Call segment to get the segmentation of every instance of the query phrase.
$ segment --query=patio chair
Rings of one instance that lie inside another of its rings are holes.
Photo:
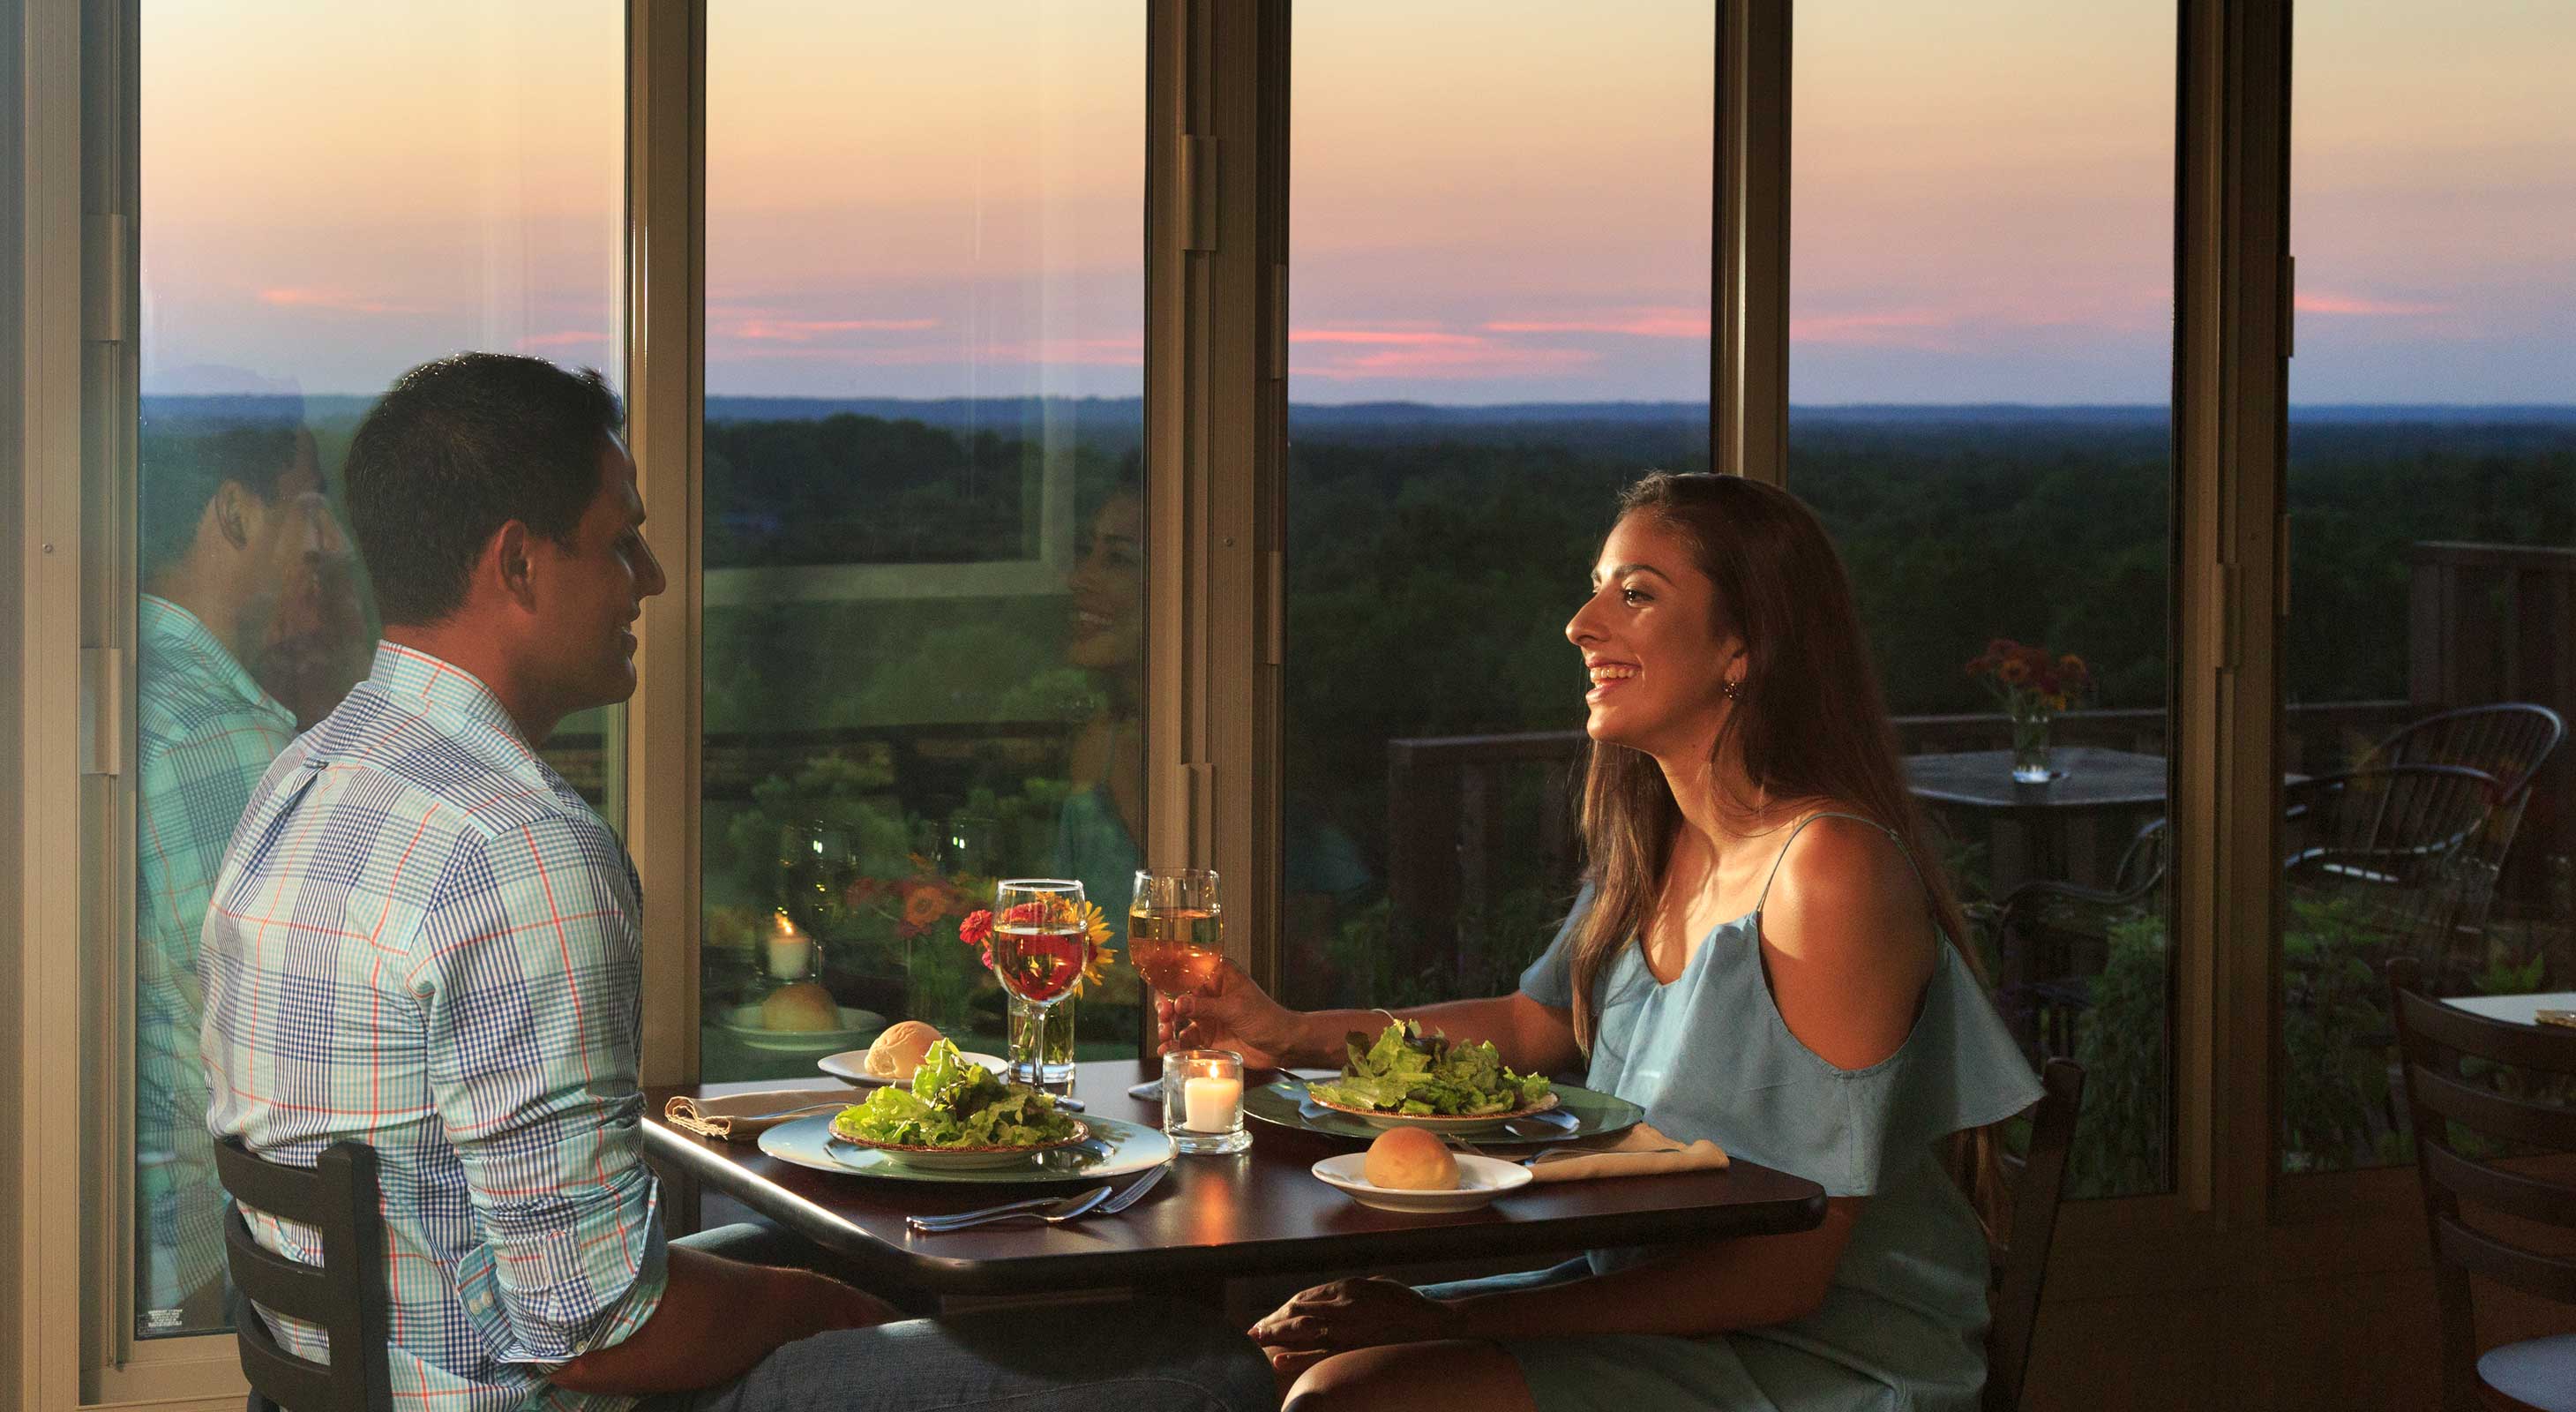
[[[2576,1031],[2495,1020],[2462,1011],[2429,996],[2413,958],[2398,958],[2387,969],[2391,1009],[2397,1025],[2440,1311],[2443,1405],[2452,1412],[2505,1409],[2515,1412],[2576,1412],[2576,1334],[2556,1334],[2477,1351],[2470,1280],[2474,1276],[2576,1308],[2576,1256],[2564,1255],[2564,1238],[2531,1243],[2519,1230],[2463,1220],[2463,1204],[2529,1225],[2576,1229],[2576,1183],[2503,1155],[2510,1150],[2576,1151],[2576,1108],[2563,1097],[2576,1074]],[[2559,1086],[2556,1101],[2524,1095],[2553,1082]],[[2546,1078],[2538,1085],[2519,1082],[2496,1066]]]
[[[2027,1155],[2004,1160],[2012,1185],[2010,1226],[2004,1242],[1994,1246],[1989,1289],[1991,1320],[1987,1338],[1987,1375],[1982,1404],[1985,1412],[2019,1412],[2061,1190],[2078,1117],[2085,1076],[2082,1068],[2068,1059],[2050,1060],[2041,1073],[2045,1094],[2032,1109],[2033,1127]]]
[[[2090,980],[2076,966],[2073,953],[2078,945],[2103,943],[2112,922],[2152,907],[2168,866],[2170,831],[2167,820],[2156,818],[2140,827],[2118,862],[2110,888],[2098,888],[2047,879],[2026,882],[2008,892],[1995,911],[2000,971],[1996,983],[2000,1008],[2035,1063],[2074,1055],[2076,1019],[2090,1004]]]
[[[2503,869],[2528,807],[2535,778],[2564,737],[2564,722],[2557,712],[2541,705],[2515,702],[2469,707],[2443,712],[2406,725],[2380,741],[2363,763],[2371,765],[2453,765],[2481,770],[2496,779],[2500,797],[2461,862],[2463,887],[2454,902],[2452,924],[2464,940],[2482,935]]]
[[[383,1272],[384,1240],[374,1150],[354,1140],[335,1143],[308,1169],[254,1157],[237,1137],[225,1137],[215,1148],[219,1178],[232,1199],[225,1209],[224,1228],[229,1274],[244,1300],[235,1327],[242,1369],[252,1387],[246,1412],[390,1412],[388,1295]],[[262,1247],[251,1235],[240,1212],[245,1205],[274,1217],[311,1226],[320,1233],[325,1264],[314,1266]],[[320,1326],[328,1333],[331,1356],[327,1365],[294,1356],[280,1345],[253,1303],[265,1310]]]
[[[2294,898],[2344,904],[2349,922],[2375,935],[2388,953],[2415,955],[2454,982],[2462,960],[2463,918],[2473,913],[2483,920],[2483,899],[2492,895],[2493,874],[2477,854],[2477,843],[2507,795],[2504,782],[2484,771],[2461,765],[2407,763],[2377,765],[2298,781],[2285,789],[2283,876]],[[2467,936],[2483,935],[2478,927],[2466,927]]]

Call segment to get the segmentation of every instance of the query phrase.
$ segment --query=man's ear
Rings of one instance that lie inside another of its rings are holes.
[[[253,518],[262,508],[251,493],[237,481],[225,480],[218,487],[205,509],[205,524],[230,548],[240,550],[248,547]]]
[[[514,519],[507,522],[496,532],[487,549],[487,558],[501,588],[524,609],[533,609],[535,605],[534,573],[531,554],[532,536],[524,522]]]

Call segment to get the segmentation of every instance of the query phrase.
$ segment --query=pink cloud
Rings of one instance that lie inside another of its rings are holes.
[[[858,332],[917,332],[939,327],[939,321],[931,318],[818,320],[781,320],[754,317],[742,320],[727,331],[731,336],[747,340],[804,343],[829,335]]]
[[[2297,295],[2294,305],[2299,312],[2341,315],[2388,316],[2426,316],[2452,312],[2449,305],[2390,301],[2318,291]]]
[[[257,293],[258,301],[272,306],[313,309],[331,312],[366,314],[405,314],[425,312],[423,306],[400,304],[341,291],[311,288],[278,287],[261,289]]]
[[[605,332],[589,330],[564,330],[521,336],[515,343],[521,349],[553,348],[607,342],[610,336]]]
[[[1792,342],[1907,347],[1940,351],[1955,348],[1953,341],[1932,335],[1929,331],[1953,327],[1957,316],[1929,310],[1903,310],[1871,313],[1848,313],[1792,318],[1788,332]]]
[[[1465,379],[1485,376],[1541,373],[1597,362],[1602,355],[1592,350],[1519,348],[1484,343],[1480,346],[1417,346],[1393,348],[1310,364],[1292,364],[1291,376],[1341,381],[1396,377]]]
[[[1482,326],[1492,333],[1597,333],[1662,338],[1705,339],[1711,335],[1711,321],[1707,312],[1675,308],[1635,310],[1563,320],[1518,320],[1489,322]]]
[[[1398,330],[1292,329],[1288,340],[1293,344],[1394,345],[1403,346],[1448,346],[1469,347],[1482,345],[1487,341],[1474,335],[1430,331]]]

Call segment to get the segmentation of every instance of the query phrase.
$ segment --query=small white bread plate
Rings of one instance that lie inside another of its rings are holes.
[[[818,1068],[826,1074],[853,1085],[868,1087],[883,1085],[891,1080],[868,1073],[865,1064],[868,1050],[856,1049],[831,1054],[817,1061]],[[998,1076],[1005,1076],[1007,1061],[1000,1057],[978,1052],[962,1052],[960,1057],[969,1063],[975,1064]]]
[[[1500,1194],[1531,1183],[1534,1175],[1524,1166],[1491,1158],[1458,1153],[1459,1187],[1446,1190],[1385,1189],[1364,1180],[1365,1153],[1346,1153],[1318,1161],[1311,1169],[1316,1177],[1342,1190],[1364,1205],[1396,1212],[1445,1212],[1469,1210],[1489,1204]]]

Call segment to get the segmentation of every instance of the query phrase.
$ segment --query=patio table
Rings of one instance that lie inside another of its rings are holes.
[[[1025,1294],[1128,1285],[1218,1302],[1227,1277],[1347,1271],[1400,1263],[1526,1255],[1533,1259],[1580,1248],[1682,1243],[1811,1229],[1822,1221],[1826,1197],[1811,1181],[1740,1160],[1725,1170],[1530,1184],[1472,1212],[1406,1214],[1365,1208],[1310,1173],[1313,1162],[1361,1147],[1353,1140],[1256,1123],[1251,1149],[1231,1156],[1184,1155],[1150,1195],[1124,1213],[1051,1227],[1015,1222],[932,1236],[910,1230],[905,1217],[975,1208],[1043,1191],[1078,1192],[1080,1182],[998,1186],[879,1179],[811,1170],[770,1157],[754,1144],[702,1138],[669,1126],[660,1116],[672,1095],[713,1096],[775,1085],[717,1084],[646,1089],[648,1155],[666,1175],[721,1193],[833,1252],[871,1280],[928,1294]],[[1140,1060],[1083,1062],[1073,1087],[1091,1115],[1158,1125],[1160,1108],[1126,1095],[1146,1072]],[[1496,1145],[1497,1154],[1535,1150]]]

